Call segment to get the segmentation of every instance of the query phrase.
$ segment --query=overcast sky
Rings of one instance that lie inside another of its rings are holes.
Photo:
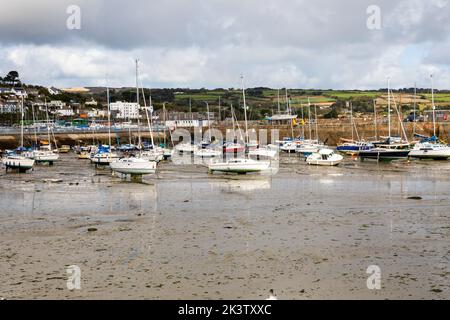
[[[144,85],[150,87],[188,87],[193,88],[238,87],[240,74],[244,74],[247,86],[256,86],[334,89],[368,89],[386,87],[386,77],[390,76],[393,87],[412,87],[416,81],[419,87],[430,87],[429,74],[434,73],[436,88],[450,89],[450,0],[179,0],[124,1],[114,0],[0,0],[0,74],[4,75],[10,70],[18,70],[24,82],[59,87],[104,85],[107,75],[111,86],[134,86],[134,58],[140,58]],[[69,30],[65,24],[69,16],[66,11],[69,5],[78,5],[81,10],[81,30]],[[367,28],[367,7],[376,4],[381,10],[381,30]]]

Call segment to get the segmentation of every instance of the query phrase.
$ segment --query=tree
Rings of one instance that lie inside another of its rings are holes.
[[[6,84],[14,86],[20,86],[21,84],[19,77],[19,73],[16,71],[10,71],[3,80],[3,83]]]
[[[328,113],[324,114],[324,118],[327,119],[334,119],[338,118],[338,114],[339,115],[337,104],[336,106],[335,104],[331,106],[331,109]]]

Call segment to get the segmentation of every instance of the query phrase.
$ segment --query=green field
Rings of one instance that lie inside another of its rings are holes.
[[[448,93],[436,93],[434,99],[435,97],[435,102],[450,102],[450,94]],[[423,94],[427,99],[431,101],[431,94]]]
[[[365,97],[376,98],[384,94],[376,91],[324,91],[324,96],[332,97],[336,97],[340,99],[347,99],[361,97]]]

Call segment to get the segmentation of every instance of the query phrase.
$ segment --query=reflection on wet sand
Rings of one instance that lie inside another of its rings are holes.
[[[221,190],[232,191],[244,191],[248,192],[250,191],[267,190],[271,190],[271,178],[267,177],[262,177],[252,178],[247,177],[243,178],[230,179],[232,178],[224,179],[210,179],[208,184],[214,188],[217,188]]]

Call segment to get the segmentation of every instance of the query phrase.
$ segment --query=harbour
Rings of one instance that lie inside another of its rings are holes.
[[[450,300],[450,37],[450,0],[346,1],[205,1],[37,1],[24,0],[4,5],[0,11],[0,306],[12,306],[15,315],[30,309],[9,301],[68,301],[65,310],[88,310],[83,306],[105,299],[95,311],[128,317],[134,312],[167,319],[260,317],[287,319],[310,312],[318,317],[326,313],[361,316],[352,308],[362,300],[382,300],[375,312],[387,314],[381,307],[396,307],[403,318],[423,307],[423,303],[397,304],[394,300]],[[33,302],[33,313],[50,315],[53,308]],[[142,309],[122,307],[121,300],[143,300]],[[371,301],[365,310],[375,310]],[[426,310],[437,311],[436,304]]]

